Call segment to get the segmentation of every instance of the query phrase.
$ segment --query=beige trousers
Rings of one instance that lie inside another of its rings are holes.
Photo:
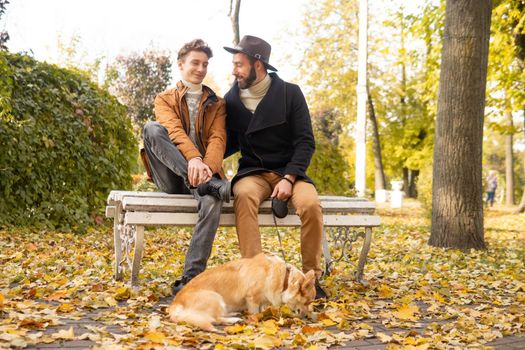
[[[233,191],[235,197],[234,205],[236,220],[236,228],[242,257],[252,257],[261,252],[262,248],[258,220],[258,209],[262,201],[269,198],[274,188],[281,179],[279,175],[269,172],[243,177],[234,184]],[[301,221],[301,252],[303,269],[305,273],[312,269],[316,272],[317,278],[322,275],[321,265],[323,218],[319,198],[315,187],[310,183],[298,179],[294,184],[290,201]]]

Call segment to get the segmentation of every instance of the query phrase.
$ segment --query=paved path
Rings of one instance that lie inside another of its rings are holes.
[[[54,333],[62,329],[67,330],[72,327],[76,336],[88,332],[90,326],[101,327],[105,327],[110,333],[124,333],[119,326],[109,326],[101,321],[94,320],[98,313],[107,311],[107,309],[100,309],[87,315],[79,320],[65,319],[63,325],[50,327],[44,333]],[[382,350],[387,348],[377,337],[367,339],[352,341],[343,346],[334,346],[329,348],[336,350]],[[497,350],[516,350],[521,349],[525,350],[525,334],[516,335],[500,338],[485,345],[493,347]],[[44,349],[48,350],[59,349],[89,349],[96,345],[96,343],[88,340],[77,340],[73,341],[68,341],[60,343],[44,344],[28,347],[26,349],[33,350]],[[375,331],[389,335],[402,330],[398,329],[387,328],[381,324],[379,320],[363,320],[373,327]],[[159,310],[170,302],[171,298],[166,298],[156,305],[155,309]],[[420,322],[423,326],[420,330],[430,323],[442,323],[447,321],[428,320],[424,320]]]

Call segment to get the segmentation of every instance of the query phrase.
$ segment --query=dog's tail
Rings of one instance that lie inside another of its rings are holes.
[[[214,326],[212,323],[216,321],[214,317],[204,312],[199,311],[191,309],[187,309],[183,306],[179,304],[173,304],[169,307],[168,312],[170,319],[174,322],[185,322],[192,325],[196,326],[204,330],[208,331],[219,332]]]

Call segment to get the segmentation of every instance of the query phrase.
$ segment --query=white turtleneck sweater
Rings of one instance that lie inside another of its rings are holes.
[[[253,85],[246,89],[240,89],[240,93],[239,95],[241,100],[244,105],[250,112],[254,113],[258,105],[264,96],[265,96],[269,89],[271,84],[271,77],[267,74],[259,83]]]
[[[201,98],[203,93],[202,88],[202,84],[194,84],[190,82],[186,81],[182,79],[182,82],[188,89],[185,95],[186,102],[188,106],[189,113],[190,127],[190,131],[189,135],[188,135],[195,145],[197,145],[196,140],[195,122],[198,111]]]

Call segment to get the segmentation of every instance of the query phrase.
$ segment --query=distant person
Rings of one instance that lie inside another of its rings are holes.
[[[154,182],[161,191],[171,194],[191,193],[198,201],[198,217],[185,259],[183,274],[173,285],[172,290],[174,295],[194,277],[205,270],[219,223],[223,200],[228,202],[230,197],[230,182],[221,180],[224,176],[221,169],[226,143],[225,117],[226,113],[224,100],[220,98],[208,87],[201,84],[207,73],[208,62],[212,55],[211,49],[199,38],[183,45],[178,53],[177,64],[182,78],[175,87],[159,94],[155,100],[155,110],[156,122],[150,122],[145,125],[143,134],[146,157],[145,164]]]
[[[242,257],[250,258],[262,252],[261,240],[258,222],[258,210],[260,203],[270,197],[285,201],[290,201],[301,219],[301,250],[303,271],[315,270],[317,280],[322,274],[321,265],[323,217],[318,194],[311,180],[306,173],[315,149],[315,144],[308,107],[300,88],[279,78],[276,73],[268,73],[268,70],[277,71],[269,62],[271,47],[266,41],[257,37],[246,35],[235,48],[224,47],[227,51],[233,54],[233,74],[237,81],[226,95],[228,144],[226,156],[241,151],[238,172],[232,180],[236,228]],[[316,280],[316,298],[326,298],[327,295]]]
[[[494,203],[495,194],[498,184],[497,176],[495,170],[490,170],[489,173],[488,177],[486,179],[486,187],[487,197],[486,202],[489,207],[492,207]]]

